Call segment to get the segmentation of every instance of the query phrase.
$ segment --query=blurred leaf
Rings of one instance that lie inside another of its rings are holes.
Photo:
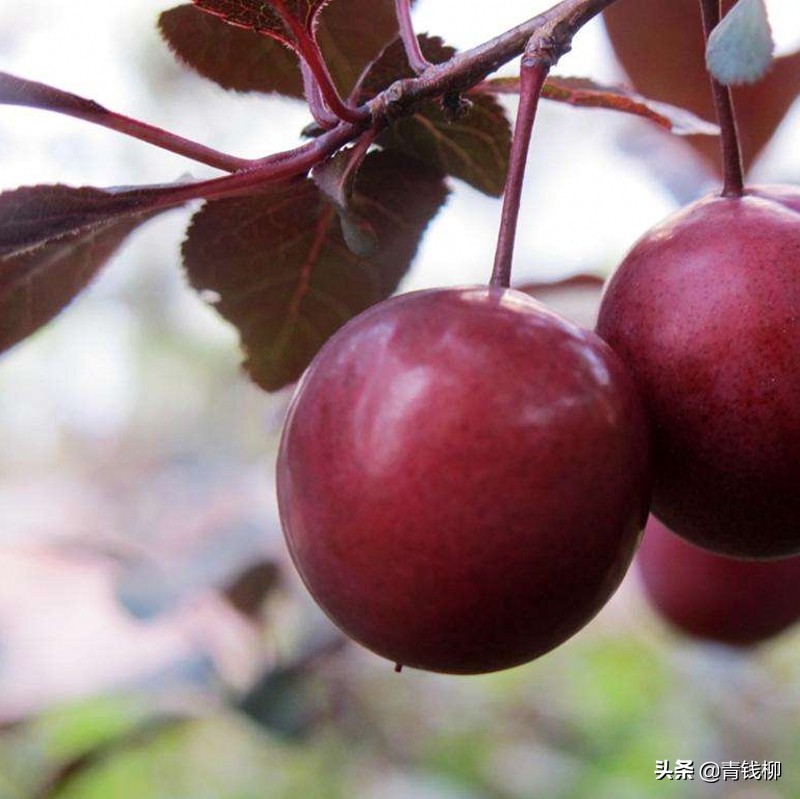
[[[114,584],[114,597],[125,612],[138,621],[150,621],[177,608],[186,590],[182,571],[176,581],[175,575],[158,563],[143,559],[136,559],[127,563],[125,567],[118,575]]]
[[[397,118],[378,140],[383,147],[402,151],[468,183],[480,191],[493,196],[501,196],[508,164],[511,139],[511,127],[503,108],[494,98],[485,94],[470,95],[471,105],[464,115],[453,121],[437,102],[425,101],[409,115]],[[383,90],[400,78],[412,77],[401,40],[395,39],[363,75],[356,92],[358,100],[363,101]],[[425,56],[433,63],[440,63],[450,58],[455,51],[442,43],[442,39],[420,36],[420,45]]]
[[[301,670],[290,667],[276,669],[266,673],[238,704],[237,708],[255,722],[269,731],[289,740],[303,738],[314,725],[319,715],[319,709],[308,683],[310,677]]]
[[[690,111],[703,119],[716,119],[704,56],[705,52],[698,0],[618,0],[603,12],[606,27],[616,54],[636,90],[644,95]],[[732,88],[745,166],[749,167],[770,140],[800,91],[800,52],[775,59],[767,75],[755,84]],[[705,137],[690,138],[691,145],[707,159],[709,166],[719,172],[721,165],[718,141]],[[725,11],[731,7],[733,0],[722,0]]]
[[[772,201],[778,202],[796,213],[800,213],[800,186],[786,184],[782,185],[752,186],[747,188],[747,194],[750,194],[763,197]]]
[[[147,718],[118,737],[104,742],[61,764],[53,773],[49,774],[30,799],[55,799],[77,779],[126,748],[139,746],[159,736],[164,732],[186,724],[190,720],[183,716],[170,716]]]
[[[646,98],[621,86],[607,86],[598,84],[589,78],[549,77],[543,87],[542,98],[581,107],[591,107],[609,109],[644,117],[678,135],[719,135],[719,126],[703,120],[686,110]],[[479,90],[497,94],[519,94],[520,82],[518,77],[489,79],[479,86]]]
[[[153,212],[135,215],[114,216],[119,213],[115,196],[97,189],[73,189],[63,186],[39,186],[19,189],[0,195],[0,299],[0,352],[10,348],[35,332],[62,311],[89,284],[132,231],[152,216]]]
[[[516,289],[525,293],[544,304],[565,318],[593,331],[596,322],[604,280],[599,276],[587,274],[578,274],[557,281],[538,283],[531,283],[515,286]]]
[[[351,205],[353,212],[372,226],[379,242],[377,250],[368,257],[357,256],[347,248],[334,206],[310,179],[274,185],[256,196],[209,202],[194,218],[182,250],[190,284],[200,292],[211,291],[220,297],[213,307],[238,328],[246,357],[245,366],[254,381],[267,390],[275,390],[297,379],[327,338],[351,317],[391,294],[410,265],[424,230],[444,202],[447,192],[439,172],[396,152],[377,152],[367,155],[357,178]]]
[[[338,633],[315,642],[302,654],[286,665],[271,669],[264,673],[241,699],[236,702],[236,708],[268,731],[288,739],[303,739],[326,712],[328,703],[315,684],[315,672],[326,659],[340,651],[345,644],[344,638]]]
[[[728,85],[756,82],[764,75],[771,65],[774,49],[774,45],[764,0],[739,0],[736,4],[713,30],[708,39],[706,50],[706,63],[709,70],[719,82]]]
[[[263,527],[245,516],[234,515],[229,518],[215,518],[213,535],[202,536],[196,545],[182,548],[179,558],[128,558],[116,577],[114,587],[115,598],[127,613],[139,620],[148,621],[174,610],[189,597],[212,590],[223,592],[253,565],[263,563]]]
[[[249,618],[258,618],[261,609],[268,596],[280,585],[281,577],[279,566],[274,561],[261,561],[250,566],[224,587],[222,592],[227,601],[240,613]]]

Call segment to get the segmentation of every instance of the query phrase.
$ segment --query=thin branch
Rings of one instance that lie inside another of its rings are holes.
[[[159,128],[112,111],[89,99],[37,82],[17,77],[8,73],[0,72],[0,104],[13,105],[43,109],[74,117],[124,134],[218,169],[232,172],[253,164],[250,160],[228,155]]]
[[[218,178],[172,186],[150,186],[132,190],[133,193],[139,194],[144,202],[144,210],[153,210],[179,205],[195,199],[218,199],[251,193],[268,184],[305,175],[311,168],[357,137],[363,129],[350,123],[340,123],[337,127],[321,135],[313,141],[294,149],[275,154],[255,162],[247,169]]]
[[[744,191],[743,165],[737,124],[730,87],[720,84],[709,71],[709,74],[718,120],[721,130],[721,154],[723,165],[724,181],[722,195],[730,197],[741,197]],[[711,32],[720,21],[720,0],[700,0],[704,34],[706,43]]]
[[[373,117],[390,118],[407,113],[420,101],[450,93],[465,92],[502,66],[522,54],[529,40],[539,31],[545,29],[556,30],[561,37],[570,38],[585,24],[617,0],[563,0],[553,7],[488,41],[469,50],[456,54],[447,62],[432,65],[422,76],[397,81],[369,102]]]
[[[396,13],[400,34],[409,64],[414,73],[419,75],[425,72],[431,64],[423,54],[420,48],[419,40],[414,29],[410,11],[410,0],[395,0]]]

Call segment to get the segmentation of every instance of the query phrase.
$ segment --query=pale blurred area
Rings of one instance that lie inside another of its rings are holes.
[[[590,627],[543,661],[505,674],[467,680],[404,672],[353,646],[339,652],[334,633],[298,588],[284,550],[274,498],[274,457],[289,391],[267,396],[241,373],[236,333],[185,286],[178,249],[192,208],[171,212],[138,230],[93,286],[48,327],[0,358],[0,798],[37,797],[243,799],[250,797],[380,799],[622,799],[663,794],[652,776],[656,759],[784,759],[784,779],[769,785],[722,786],[714,795],[745,799],[799,796],[797,753],[800,742],[800,642],[797,631],[749,656],[677,641],[650,616],[631,579]],[[155,30],[157,14],[175,4],[158,0],[0,1],[0,69],[89,97],[112,109],[238,155],[254,157],[295,146],[308,115],[297,101],[229,94],[178,66]],[[579,273],[608,275],[638,235],[673,209],[714,186],[685,147],[637,119],[543,102],[534,134],[515,262],[516,283],[540,282]],[[79,121],[28,109],[0,107],[0,189],[43,182],[108,187],[217,174],[211,169]],[[403,288],[487,281],[491,267],[500,203],[452,180],[452,197],[432,225]],[[547,7],[542,1],[492,3],[490,22],[474,6],[453,0],[417,0],[417,30],[443,35],[456,47],[469,47]],[[624,81],[597,20],[583,30],[556,71],[612,83]],[[800,182],[800,109],[796,105],[752,172],[759,182]],[[781,53],[800,45],[800,11],[795,0],[771,0],[769,8]],[[53,794],[40,789],[50,774],[99,745],[103,755]],[[242,604],[225,600],[224,591],[254,564],[264,567]],[[198,719],[129,739],[141,721],[175,714]],[[714,786],[685,784],[663,795],[704,797]],[[265,673],[246,710],[249,721],[233,705]]]

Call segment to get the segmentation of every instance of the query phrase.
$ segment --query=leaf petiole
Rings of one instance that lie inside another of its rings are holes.
[[[253,165],[253,161],[226,154],[157,127],[109,110],[94,101],[56,88],[43,83],[28,80],[0,71],[0,104],[43,109],[70,116],[110,129],[223,171],[234,172]]]

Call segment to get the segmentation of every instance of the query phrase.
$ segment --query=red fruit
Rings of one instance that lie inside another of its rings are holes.
[[[637,242],[611,280],[602,299],[597,331],[624,360],[638,385],[654,427],[655,478],[652,511],[675,532],[693,542],[724,555],[755,558],[770,558],[800,553],[800,219],[798,193],[769,187],[751,190],[742,198],[709,197],[694,203],[657,226]]]
[[[399,296],[370,309],[342,328],[323,348],[302,379],[290,408],[278,460],[278,499],[290,553],[308,589],[334,622],[355,640],[396,663],[439,672],[472,673],[493,671],[524,663],[562,643],[587,623],[616,589],[631,560],[646,513],[649,488],[649,431],[629,377],[612,351],[590,331],[577,328],[517,291],[479,287],[418,292]]]
[[[742,645],[758,643],[779,634],[800,619],[800,556],[769,562],[744,561],[721,556],[695,546],[673,534],[652,515],[647,524],[643,541],[636,558],[636,564],[645,592],[657,611],[678,628],[689,635],[728,644]]]

